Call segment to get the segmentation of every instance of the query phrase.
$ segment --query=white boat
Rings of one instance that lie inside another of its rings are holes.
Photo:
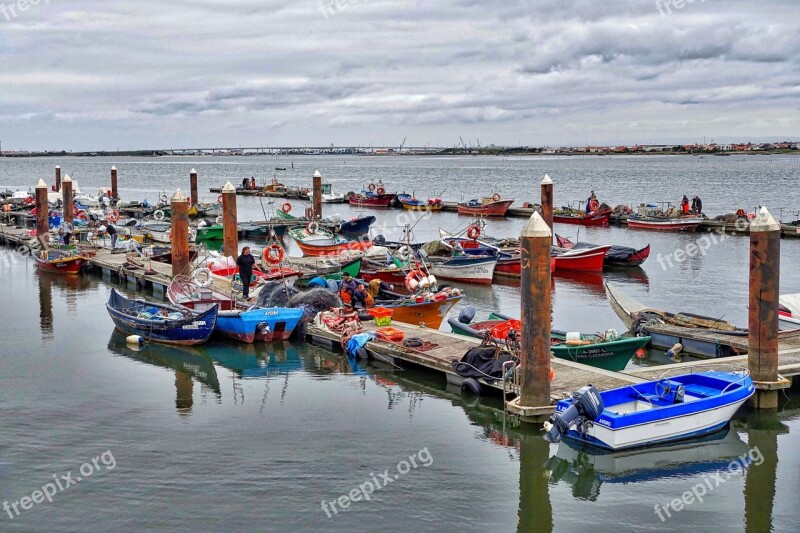
[[[36,201],[33,193],[26,191],[19,190],[14,192],[8,201],[13,204],[19,205],[22,204],[32,204]]]
[[[800,329],[800,293],[779,295],[779,301],[781,308],[779,312],[779,330],[795,330]]]
[[[346,201],[344,195],[342,194],[333,193],[331,184],[322,184],[322,203],[343,203]],[[313,200],[313,190],[308,192],[308,196],[310,200]]]
[[[494,272],[498,259],[497,257],[464,255],[447,258],[431,257],[426,260],[426,264],[430,273],[437,278],[466,283],[491,285]]]
[[[151,221],[142,222],[141,230],[149,239],[155,242],[167,244],[171,244],[171,223],[167,222]],[[189,227],[189,242],[195,242],[196,238],[196,229]]]
[[[555,413],[545,425],[546,439],[550,442],[557,442],[563,437],[585,445],[613,450],[643,447],[703,436],[724,428],[742,404],[754,394],[755,389],[748,371],[736,372],[709,371],[671,377],[599,392],[591,384],[573,393],[572,398],[558,402]]]

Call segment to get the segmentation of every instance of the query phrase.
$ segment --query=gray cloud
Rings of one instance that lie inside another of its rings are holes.
[[[440,2],[373,0],[349,1],[333,13],[317,0],[155,1],[50,0],[7,21],[0,13],[0,134],[4,148],[102,149],[221,144],[394,144],[408,135],[408,144],[454,144],[459,135],[499,144],[623,143],[709,136],[796,136],[800,122],[800,33],[796,31],[800,4],[791,0],[693,2],[663,17],[653,1],[508,1],[444,0]]]

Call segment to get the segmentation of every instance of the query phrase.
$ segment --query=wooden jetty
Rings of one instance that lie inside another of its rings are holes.
[[[293,199],[305,200],[309,200],[308,192],[298,187],[288,187],[283,191],[273,191],[269,190],[265,187],[258,187],[255,189],[247,190],[239,188],[236,189],[236,194],[241,196],[260,197],[267,197]],[[211,193],[222,193],[222,187],[213,187],[209,189]]]

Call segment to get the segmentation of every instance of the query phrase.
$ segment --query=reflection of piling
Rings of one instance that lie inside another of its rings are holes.
[[[744,494],[744,510],[745,532],[750,533],[770,531],[773,523],[772,517],[775,500],[778,457],[778,435],[788,433],[789,429],[778,420],[775,412],[767,411],[760,411],[749,415],[747,422],[747,439],[750,450],[749,455],[745,457],[753,462],[745,469]]]
[[[44,247],[49,239],[49,223],[48,218],[49,214],[48,199],[48,189],[46,183],[40,179],[36,186],[35,195],[35,207],[37,212],[36,221],[37,237]]]
[[[198,179],[197,172],[193,167],[190,172],[190,197],[192,205],[198,205]]]
[[[193,404],[193,383],[192,376],[190,373],[182,371],[175,371],[176,402],[176,408],[180,416],[188,416],[191,412]]]
[[[520,405],[534,407],[550,405],[550,352],[551,308],[550,265],[552,232],[540,215],[535,212],[521,232],[521,286],[522,290],[521,307],[521,384]]]
[[[553,182],[549,175],[545,175],[545,176],[541,183],[541,205],[542,217],[552,232],[553,226]]]
[[[119,199],[118,191],[118,187],[117,170],[115,166],[112,166],[111,171],[111,196],[114,201]]]
[[[56,166],[55,169],[55,187],[54,191],[56,192],[60,192],[61,188],[61,170],[60,166]]]
[[[320,219],[322,218],[322,178],[321,174],[317,169],[313,176],[313,217]]]
[[[54,338],[53,329],[53,317],[52,294],[52,282],[49,276],[42,274],[39,278],[39,293],[40,315],[40,326],[43,340],[51,340]]]
[[[221,191],[222,201],[223,241],[223,251],[225,255],[235,258],[238,256],[238,229],[236,197],[236,190],[230,182],[227,182]]]
[[[72,223],[74,218],[73,207],[72,181],[69,175],[66,175],[63,181],[62,187],[63,217],[63,221]]]
[[[758,408],[777,408],[777,390],[771,389],[768,384],[778,384],[778,320],[779,298],[780,248],[781,227],[763,206],[750,226],[749,308],[748,365],[752,378],[758,389],[753,404]]]
[[[184,195],[179,188],[171,199],[171,228],[170,232],[172,247],[172,276],[188,275],[190,261],[189,250],[189,229],[188,206]]]
[[[526,435],[522,435],[519,453],[519,464],[520,470],[519,479],[520,499],[518,513],[518,523],[517,532],[533,532],[550,533],[553,529],[552,507],[549,494],[548,478],[543,470],[543,466],[548,460],[550,453],[550,444],[538,435]]]

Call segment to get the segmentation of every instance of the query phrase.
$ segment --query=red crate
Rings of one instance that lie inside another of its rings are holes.
[[[404,331],[391,327],[382,327],[376,329],[375,333],[378,339],[387,341],[400,342],[404,339]]]

